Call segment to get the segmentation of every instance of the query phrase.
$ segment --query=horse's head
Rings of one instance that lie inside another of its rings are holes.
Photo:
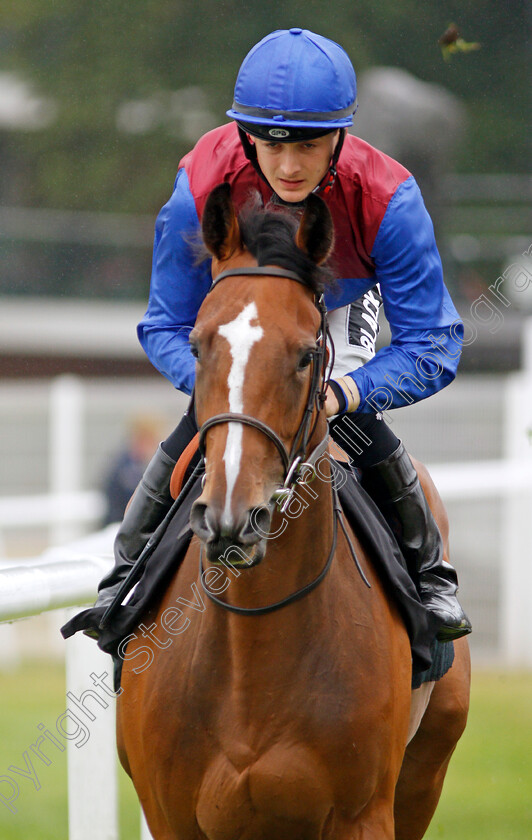
[[[202,225],[204,241],[212,256],[213,286],[200,309],[190,340],[196,360],[196,412],[207,464],[203,492],[192,508],[191,526],[206,546],[208,559],[215,563],[232,547],[237,547],[248,565],[255,565],[264,555],[274,505],[272,500],[297,458],[304,461],[317,441],[325,437],[326,419],[320,405],[324,363],[323,313],[317,305],[327,273],[319,265],[326,259],[333,242],[332,220],[325,203],[312,194],[299,224],[283,213],[253,210],[237,218],[228,185],[221,185],[211,192],[205,208]]]

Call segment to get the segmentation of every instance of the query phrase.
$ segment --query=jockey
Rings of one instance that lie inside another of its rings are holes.
[[[327,202],[335,224],[335,244],[331,261],[338,284],[325,296],[337,355],[325,405],[333,437],[348,454],[364,486],[390,523],[425,606],[438,617],[440,640],[452,640],[471,632],[471,624],[456,598],[457,572],[444,559],[441,538],[408,453],[383,418],[382,411],[410,404],[437,392],[454,378],[461,350],[463,328],[444,284],[432,224],[413,176],[394,160],[347,132],[357,107],[355,74],[348,56],[339,45],[309,31],[296,28],[273,32],[260,41],[244,59],[236,81],[233,106],[226,112],[233,121],[206,134],[180,163],[173,194],[157,218],[149,306],[138,328],[139,340],[152,363],[181,391],[193,392],[195,366],[188,340],[200,306],[211,284],[210,265],[197,263],[192,242],[198,230],[205,201],[212,188],[223,181],[231,183],[233,200],[238,209],[256,192],[265,206],[278,203],[299,213],[311,191]],[[171,504],[168,482],[177,459],[197,430],[193,412],[189,409],[174,432],[160,445],[134,495],[115,542],[116,568],[100,583],[97,607],[106,607]],[[391,346],[375,351],[378,313],[382,301],[391,330]]]

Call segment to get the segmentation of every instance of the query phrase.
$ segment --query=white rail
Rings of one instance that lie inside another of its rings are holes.
[[[500,499],[505,511],[503,530],[501,537],[502,599],[499,621],[500,634],[504,640],[501,652],[507,663],[532,664],[532,622],[530,618],[529,594],[532,590],[532,564],[529,560],[531,551],[529,520],[532,507],[532,457],[528,457],[467,463],[434,464],[428,468],[445,502],[494,497]],[[112,544],[116,526],[111,526],[104,531],[63,547],[49,550],[39,557],[13,564],[10,568],[0,569],[0,623],[44,611],[91,602],[95,594],[97,582],[112,562]],[[15,499],[0,500],[0,516],[12,510],[12,522],[27,515],[17,514]],[[56,512],[57,495],[48,507],[48,514]],[[49,521],[41,510],[42,521]]]
[[[118,840],[118,798],[115,723],[115,703],[112,695],[113,669],[111,658],[100,650],[94,642],[80,633],[65,642],[67,698],[65,713],[57,720],[65,719],[55,736],[57,742],[58,734],[67,740],[69,821],[69,840]],[[94,602],[98,582],[113,564],[112,547],[116,526],[110,526],[104,530],[66,546],[49,550],[40,557],[18,562],[14,565],[0,569],[0,623],[31,617],[45,611],[66,607],[76,607],[65,612],[65,619],[79,611],[79,607]],[[8,775],[3,784],[9,795],[3,798],[1,803],[16,813],[24,792],[19,779]],[[148,840],[151,836],[141,814],[141,839]]]
[[[15,566],[0,570],[1,595],[0,600],[0,622],[9,621],[36,615],[45,611],[84,604],[93,600],[99,581],[112,565],[112,561],[101,557],[89,557],[72,560],[60,560],[43,563],[19,563]]]
[[[444,501],[476,499],[501,496],[513,496],[532,489],[532,462],[513,460],[487,460],[479,462],[438,464],[429,467],[430,473]]]
[[[27,495],[0,498],[0,530],[16,529],[21,527],[32,528],[45,526],[66,524],[93,525],[103,516],[105,509],[104,499],[101,493],[97,491],[70,492]]]

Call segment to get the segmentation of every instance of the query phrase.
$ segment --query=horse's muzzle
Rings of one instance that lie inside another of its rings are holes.
[[[216,565],[229,565],[239,568],[253,567],[263,559],[266,549],[266,538],[269,532],[271,523],[271,509],[263,505],[248,509],[239,521],[223,522],[223,514],[218,514],[213,507],[198,500],[192,506],[190,524],[193,531],[204,544],[208,561]]]

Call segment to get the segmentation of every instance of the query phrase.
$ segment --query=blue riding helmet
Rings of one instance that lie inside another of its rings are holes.
[[[225,113],[249,132],[269,139],[295,141],[303,134],[307,136],[311,133],[315,136],[352,125],[356,106],[356,77],[351,61],[342,47],[330,40],[307,30],[293,28],[289,30],[278,30],[266,36],[248,53],[241,66],[236,80],[233,107]]]

